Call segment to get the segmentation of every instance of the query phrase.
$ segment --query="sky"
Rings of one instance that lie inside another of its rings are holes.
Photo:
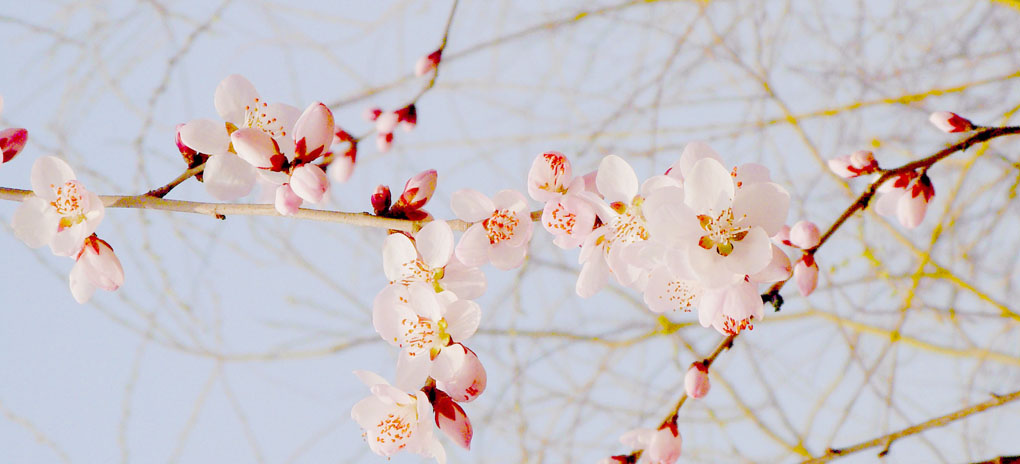
[[[957,139],[928,125],[929,112],[950,109],[984,125],[1016,125],[1020,94],[1015,28],[1020,11],[998,1],[819,2],[659,1],[486,2],[462,0],[456,8],[437,85],[420,99],[415,131],[397,132],[393,150],[382,155],[367,139],[350,182],[333,186],[324,209],[365,212],[377,184],[399,190],[410,176],[429,168],[439,171],[438,189],[427,209],[438,218],[452,218],[450,195],[460,189],[523,191],[533,157],[551,149],[568,155],[578,173],[590,172],[609,153],[628,159],[642,179],[665,171],[690,141],[707,140],[729,164],[763,163],[793,197],[788,223],[805,218],[827,227],[866,185],[864,178],[848,183],[827,172],[824,159],[868,148],[887,167],[931,154]],[[117,293],[99,292],[87,306],[73,302],[66,279],[73,261],[24,246],[10,231],[13,202],[0,202],[0,463],[262,463],[386,462],[368,451],[349,409],[368,392],[350,372],[366,368],[392,379],[397,352],[371,329],[371,301],[386,283],[380,257],[385,230],[273,217],[211,217],[135,210],[109,210],[99,230],[125,265],[126,283]],[[851,220],[820,254],[820,289],[808,299],[784,289],[787,304],[743,335],[713,368],[711,395],[680,410],[685,462],[792,462],[875,437],[1019,388],[1020,338],[1016,321],[999,313],[1017,308],[1018,209],[1015,202],[1020,142],[1004,139],[954,156],[931,171],[937,192],[924,225],[910,231],[869,211]],[[266,99],[303,107],[320,100],[332,107],[338,124],[356,135],[370,132],[365,107],[400,108],[427,83],[412,76],[414,61],[438,47],[452,2],[46,1],[5,8],[0,15],[2,127],[28,127],[30,144],[15,160],[0,167],[0,187],[28,188],[32,161],[50,153],[67,160],[89,190],[128,196],[165,184],[186,169],[173,143],[175,125],[197,118],[216,118],[212,93],[221,79],[236,72],[248,78]],[[656,425],[679,395],[688,363],[707,355],[722,337],[684,313],[657,319],[634,292],[615,285],[586,300],[574,295],[578,251],[562,251],[537,229],[525,267],[510,272],[488,267],[481,329],[469,344],[488,369],[488,391],[465,408],[476,430],[470,453],[445,442],[453,463],[588,462],[627,450],[617,442],[623,431]],[[971,462],[1017,453],[1020,407],[1013,404],[894,443],[884,462]],[[213,202],[201,184],[189,179],[166,198]],[[844,462],[875,462],[878,449],[845,458]],[[401,454],[393,463],[424,461]]]

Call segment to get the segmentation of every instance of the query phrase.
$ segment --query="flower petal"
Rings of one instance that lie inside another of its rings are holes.
[[[447,332],[455,342],[462,342],[471,337],[476,331],[480,323],[481,312],[479,306],[471,300],[460,299],[450,304],[444,317],[448,325]]]
[[[226,121],[239,125],[245,120],[246,106],[252,105],[259,96],[254,87],[247,79],[242,76],[235,74],[227,77],[220,82],[215,90],[214,105],[219,115]]]
[[[789,208],[790,197],[786,190],[777,184],[769,182],[763,182],[745,186],[737,191],[733,203],[733,211],[736,224],[740,226],[761,226],[769,236],[776,235],[785,223]]]
[[[400,232],[393,234],[389,234],[384,241],[383,250],[383,262],[384,272],[387,278],[391,281],[401,280],[407,273],[410,269],[407,266],[416,260],[418,253],[410,239]]]
[[[638,179],[632,167],[623,159],[615,155],[608,155],[601,161],[596,178],[597,187],[599,191],[609,203],[621,201],[629,204],[638,191]]]
[[[211,155],[204,168],[204,183],[207,192],[218,200],[225,201],[231,201],[245,196],[250,193],[255,183],[256,176],[254,168],[243,160],[232,154]]]
[[[12,227],[16,236],[31,248],[38,248],[51,242],[57,231],[60,218],[56,211],[51,207],[47,201],[35,196],[30,196],[17,208],[12,219]]]
[[[185,124],[180,128],[179,133],[182,143],[188,147],[200,153],[211,154],[218,154],[227,153],[231,142],[231,140],[224,123],[214,121],[210,119],[195,119]]]
[[[490,244],[482,224],[476,223],[467,229],[458,243],[455,252],[457,259],[468,266],[480,266],[488,262]]]
[[[458,218],[464,221],[472,222],[476,222],[490,217],[495,209],[494,202],[480,192],[472,189],[462,189],[453,193],[451,197],[451,209]]]
[[[76,179],[74,172],[68,164],[62,160],[54,156],[43,156],[35,161],[32,166],[30,178],[33,191],[38,197],[48,201],[53,201],[57,199],[55,189],[64,185],[68,181]]]
[[[734,194],[734,185],[730,173],[718,162],[710,158],[703,158],[692,166],[689,175],[684,175],[684,187],[685,203],[695,212],[701,214],[714,213],[718,214],[732,205]]]
[[[436,220],[428,223],[416,234],[415,239],[418,251],[421,255],[424,262],[431,268],[442,268],[448,263],[454,251],[454,239],[452,230],[446,221]]]

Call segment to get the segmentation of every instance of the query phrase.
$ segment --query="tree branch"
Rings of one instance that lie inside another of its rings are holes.
[[[1020,390],[1006,395],[995,395],[992,399],[958,411],[926,421],[922,423],[845,448],[839,449],[830,449],[822,456],[804,461],[801,464],[816,464],[825,463],[856,452],[879,446],[884,446],[883,452],[879,454],[880,457],[887,453],[890,445],[897,439],[916,434],[932,428],[941,427],[953,422],[995,407],[1020,399]]]

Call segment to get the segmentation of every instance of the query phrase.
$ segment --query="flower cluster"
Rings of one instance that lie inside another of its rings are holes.
[[[110,291],[116,290],[123,284],[124,274],[121,264],[110,245],[96,236],[95,232],[104,215],[104,206],[100,197],[83,186],[67,163],[53,156],[44,156],[34,162],[31,172],[33,194],[19,206],[12,219],[12,227],[16,236],[33,249],[47,245],[55,255],[73,257],[76,261],[70,274],[70,289],[75,300],[79,303],[86,303],[98,288]]]
[[[323,103],[312,103],[303,112],[294,106],[264,101],[249,81],[240,75],[230,75],[217,86],[214,98],[215,107],[224,122],[218,122],[208,119],[195,119],[181,126],[178,132],[179,148],[191,166],[197,157],[206,160],[202,179],[209,193],[219,200],[234,200],[250,193],[258,179],[275,187],[275,208],[281,215],[294,214],[304,202],[321,203],[329,187],[326,171],[314,161],[331,156],[332,145],[346,145],[334,166],[334,180],[345,181],[353,168],[356,154],[356,140],[335,125],[332,113]]]
[[[603,159],[591,183],[584,177],[572,179],[569,161],[558,153],[544,153],[535,160],[529,178],[529,192],[535,200],[546,201],[542,225],[556,236],[556,243],[564,248],[580,244],[581,269],[575,291],[584,298],[595,294],[613,276],[619,284],[644,293],[644,300],[652,312],[687,311],[697,306],[701,325],[713,327],[726,335],[753,328],[753,320],[764,317],[759,285],[787,279],[790,274],[790,259],[769,240],[783,226],[789,206],[789,194],[780,186],[770,181],[768,169],[755,163],[727,169],[717,154],[704,143],[691,143],[665,174],[654,176],[640,183],[630,164],[613,154]]]

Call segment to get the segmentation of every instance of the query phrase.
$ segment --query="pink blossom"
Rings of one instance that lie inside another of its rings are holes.
[[[302,201],[295,201],[293,197],[279,192],[277,198],[277,208],[283,215],[285,211],[296,211],[303,201],[315,203],[321,202],[329,185],[328,178],[322,168],[312,163],[320,157],[326,155],[333,142],[335,125],[330,110],[321,103],[312,103],[301,115],[296,122],[289,138],[274,138],[262,131],[252,128],[240,129],[231,134],[231,141],[239,156],[257,169],[264,179],[277,184],[289,183],[291,191]]]
[[[292,215],[298,211],[303,201],[292,189],[290,184],[284,184],[277,187],[276,191],[274,207],[282,215]]]
[[[907,228],[916,228],[923,220],[929,203],[935,192],[930,179],[926,174],[921,174],[911,171],[896,177],[893,181],[884,183],[878,190],[879,196],[876,202],[875,209],[879,214],[889,217],[896,217],[900,224]]]
[[[329,182],[325,172],[318,165],[308,163],[300,165],[294,169],[291,175],[289,184],[294,193],[303,200],[313,203],[320,203],[329,187]]]
[[[351,177],[355,166],[357,155],[357,141],[347,132],[340,128],[336,128],[333,144],[335,149],[333,150],[334,156],[327,169],[327,174],[333,182],[344,183]]]
[[[436,171],[431,169],[421,172],[408,180],[401,195],[391,209],[396,211],[407,212],[419,210],[425,206],[431,198],[435,190],[438,176]]]
[[[820,234],[818,227],[813,222],[802,220],[794,224],[789,233],[789,241],[792,245],[802,249],[808,249],[813,248],[819,244]]]
[[[441,60],[442,49],[439,49],[425,56],[423,56],[415,63],[415,75],[420,77],[436,69]]]
[[[543,210],[541,222],[546,231],[554,236],[554,244],[561,248],[566,249],[576,248],[582,245],[587,237],[593,231],[597,213],[591,203],[579,194],[570,193],[559,198],[549,200]]]
[[[435,421],[438,428],[457,445],[469,450],[473,433],[470,421],[462,407],[458,404],[448,395],[441,390],[434,390],[435,394],[435,399],[431,404],[435,412]]]
[[[460,367],[450,378],[443,380],[437,380],[436,386],[447,393],[456,402],[471,402],[484,392],[487,384],[487,374],[476,354],[471,350],[459,343],[454,343],[444,349],[454,351],[463,352],[464,360]]]
[[[711,326],[724,335],[735,335],[746,329],[753,330],[753,320],[761,320],[764,316],[764,305],[756,284],[751,282],[746,278],[728,285],[707,290],[702,295],[698,309],[699,321],[703,327]]]
[[[374,373],[366,371],[354,371],[355,375],[371,390],[372,395],[360,401],[352,407],[351,416],[364,431],[365,440],[373,452],[384,457],[389,457],[400,451],[407,451],[436,459],[439,464],[446,464],[446,452],[434,435],[435,414],[425,393],[417,390],[412,394],[391,385],[381,377]]]
[[[8,162],[21,152],[27,143],[28,137],[28,130],[21,128],[10,128],[0,131],[0,151],[2,151],[2,159],[0,163],[4,163]]]
[[[931,113],[929,120],[934,126],[943,131],[949,133],[964,132],[974,130],[975,128],[971,121],[954,113],[945,111]]]
[[[818,277],[819,273],[819,269],[812,255],[808,254],[804,254],[802,258],[795,265],[793,271],[793,277],[802,296],[807,296],[811,294],[817,286]]]
[[[109,291],[116,291],[124,283],[124,273],[121,263],[108,243],[100,239],[94,234],[85,239],[82,248],[77,254],[76,261],[70,274],[70,289],[75,300],[81,304],[86,303],[92,296],[97,288]]]
[[[708,373],[708,369],[703,362],[693,362],[689,368],[684,378],[685,391],[688,397],[698,399],[706,396],[710,389],[710,383]]]
[[[333,182],[340,183],[344,183],[348,181],[353,173],[355,165],[355,158],[350,156],[349,157],[346,153],[334,158],[327,168],[327,175]]]
[[[461,220],[473,223],[463,235],[456,248],[456,256],[464,263],[470,266],[479,266],[488,262],[500,269],[506,270],[518,267],[523,263],[533,231],[533,224],[526,200],[522,194],[513,190],[504,190],[499,192],[491,199],[476,190],[464,189],[453,193],[451,200],[451,207],[455,215]]]
[[[547,202],[558,198],[566,193],[573,179],[570,162],[565,156],[557,152],[547,152],[536,156],[528,175],[528,192],[532,199],[541,202]]]
[[[196,152],[210,155],[204,170],[204,183],[207,191],[216,198],[227,202],[247,195],[255,185],[256,171],[251,165],[238,158],[236,151],[231,150],[231,135],[235,130],[253,129],[285,145],[301,112],[293,106],[277,103],[271,104],[263,100],[249,81],[240,75],[231,75],[220,82],[215,91],[214,102],[217,111],[224,122],[219,122],[208,119],[196,119],[188,122],[179,131],[183,144]]]
[[[635,449],[643,449],[642,459],[649,464],[673,464],[680,458],[682,447],[682,439],[677,430],[676,423],[671,423],[657,430],[641,428],[630,431],[621,436],[620,442]]]
[[[446,291],[437,294],[433,288],[421,282],[415,282],[408,285],[389,285],[377,296],[373,305],[373,325],[382,338],[392,345],[402,348],[397,363],[397,386],[408,388],[423,384],[427,377],[445,381],[454,378],[466,361],[465,350],[450,346],[453,341],[464,341],[473,335],[480,323],[480,308],[471,300],[459,299],[452,292]]]
[[[464,265],[454,254],[454,239],[452,229],[445,221],[431,221],[415,234],[413,243],[406,235],[397,233],[388,235],[384,243],[383,252],[383,266],[385,274],[391,284],[399,284],[406,287],[416,282],[425,283],[439,291],[447,290],[453,292],[458,298],[473,299],[482,295],[486,288],[486,278],[478,267]]]
[[[851,178],[874,173],[879,171],[879,166],[874,157],[873,153],[869,151],[859,150],[849,155],[845,155],[828,160],[829,168],[838,175],[844,178]]]
[[[375,128],[378,134],[387,134],[393,132],[400,120],[399,115],[395,112],[383,112],[375,120]]]
[[[12,221],[12,225],[15,235],[30,247],[34,248],[49,245],[53,253],[60,256],[72,256],[79,252],[86,238],[93,234],[104,216],[104,206],[98,195],[85,189],[83,185],[77,180],[70,166],[65,162],[53,156],[45,156],[36,160],[31,171],[31,182],[33,189],[33,195],[25,199],[15,212]]]

